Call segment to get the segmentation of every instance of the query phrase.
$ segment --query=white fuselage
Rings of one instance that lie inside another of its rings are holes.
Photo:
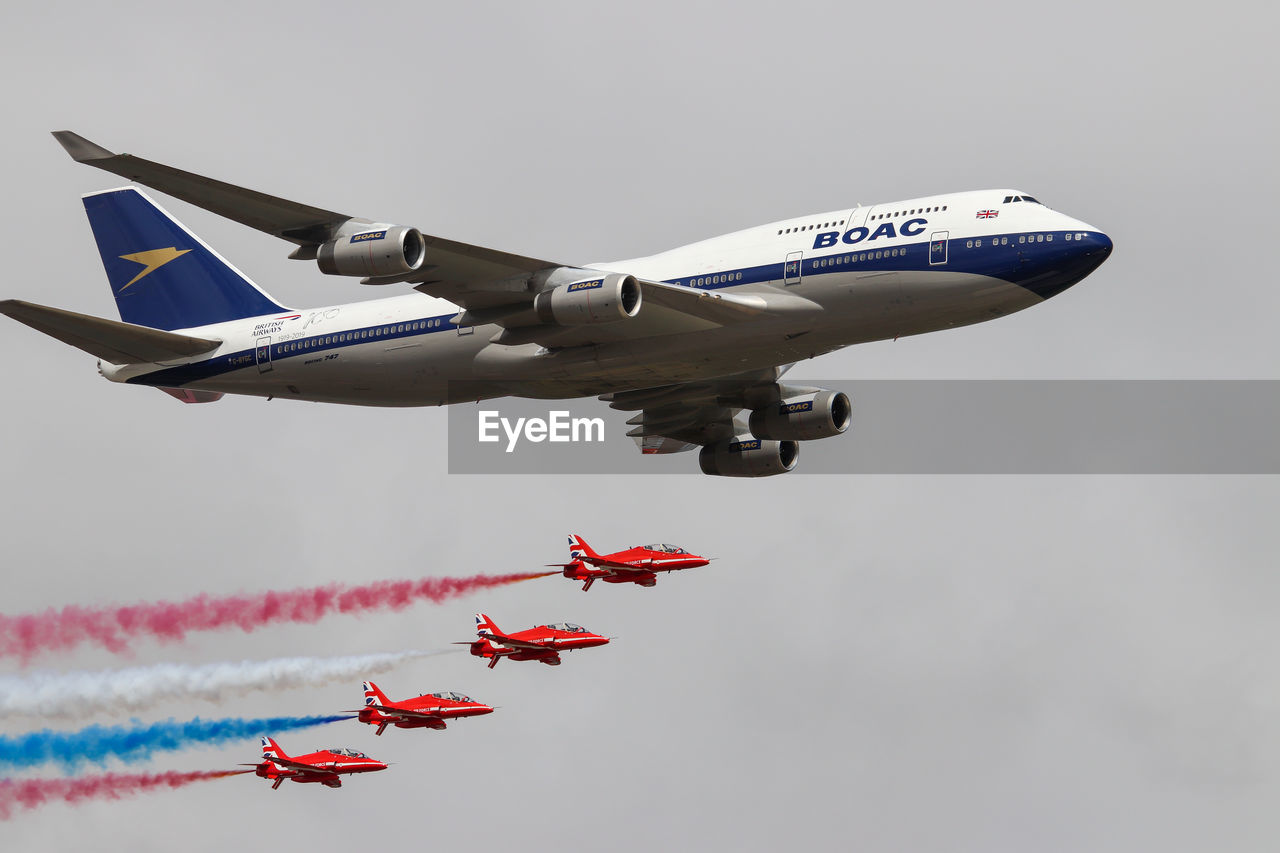
[[[848,345],[933,331],[992,319],[1036,304],[1083,278],[1105,258],[1111,242],[1095,228],[1031,201],[1009,203],[1019,191],[993,190],[945,195],[838,211],[767,224],[645,257],[591,266],[708,291],[761,295],[780,308],[750,321],[723,325],[668,311],[659,324],[626,320],[610,324],[608,342],[592,342],[590,327],[564,347],[492,342],[503,329],[495,325],[458,328],[459,307],[422,293],[284,313],[181,330],[195,336],[223,341],[213,353],[171,363],[119,366],[101,363],[102,374],[114,381],[208,391],[365,405],[396,406],[435,405],[500,396],[568,398],[656,386],[785,365]]]

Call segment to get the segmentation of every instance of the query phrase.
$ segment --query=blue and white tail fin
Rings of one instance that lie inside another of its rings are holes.
[[[121,317],[126,322],[163,330],[186,329],[226,321],[278,313],[286,310],[138,189],[130,187],[85,195],[83,202]]]

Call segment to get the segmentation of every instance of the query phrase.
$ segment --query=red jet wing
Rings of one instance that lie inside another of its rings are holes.
[[[414,718],[427,719],[441,719],[440,714],[434,713],[417,711],[395,706],[371,705],[366,707],[375,709],[386,715],[394,715]]]
[[[504,646],[514,649],[537,650],[551,650],[555,648],[547,642],[537,642],[491,633],[485,635],[492,641]],[[551,638],[553,643],[555,638]]]

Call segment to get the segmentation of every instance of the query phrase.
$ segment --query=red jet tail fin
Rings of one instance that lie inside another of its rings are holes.
[[[263,758],[268,760],[277,759],[288,759],[287,755],[271,737],[262,736],[261,741]]]
[[[363,682],[364,700],[364,705],[372,705],[376,704],[385,706],[390,704],[388,699],[375,683],[367,681]]]
[[[476,613],[475,618],[476,622],[477,634],[482,637],[492,634],[501,634],[500,630],[487,614],[481,613]]]
[[[578,561],[593,559],[600,557],[582,537],[572,533],[568,538],[571,560]]]

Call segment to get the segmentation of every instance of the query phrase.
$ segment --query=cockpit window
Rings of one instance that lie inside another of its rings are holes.
[[[544,626],[554,630],[558,630],[573,633],[585,632],[584,628],[573,623],[563,622],[549,624]]]

